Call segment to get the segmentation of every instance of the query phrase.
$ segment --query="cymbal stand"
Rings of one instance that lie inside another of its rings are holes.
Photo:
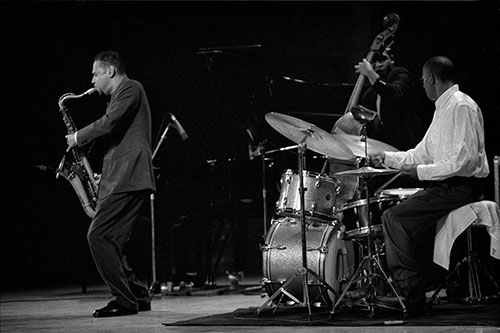
[[[367,237],[367,254],[363,259],[358,267],[349,280],[342,293],[332,308],[330,315],[331,320],[335,315],[335,311],[345,296],[351,285],[367,277],[361,274],[365,265],[368,273],[368,291],[367,298],[363,298],[362,301],[368,300],[367,303],[370,318],[374,316],[377,305],[376,294],[376,287],[373,281],[375,277],[382,277],[385,283],[389,285],[392,291],[397,298],[399,303],[401,306],[404,317],[408,317],[408,312],[400,296],[384,271],[378,257],[378,253],[373,248],[373,244],[372,217],[370,207],[370,195],[368,181],[369,176],[359,176],[363,181],[363,188],[365,192],[367,209],[368,232]],[[367,140],[366,131],[366,124],[363,128],[365,144],[365,164],[368,164]],[[375,273],[376,269],[381,275]]]
[[[307,267],[307,255],[306,232],[306,226],[304,188],[303,174],[304,170],[304,153],[307,149],[306,142],[307,137],[312,135],[309,131],[305,131],[304,135],[305,135],[298,146],[298,164],[300,179],[299,184],[301,215],[301,232],[302,254],[302,266],[294,274],[286,280],[284,284],[257,309],[254,315],[258,317],[261,312],[270,305],[277,297],[285,295],[301,306],[306,306],[308,310],[308,317],[310,321],[312,314],[311,307],[311,303],[309,299],[308,280],[308,274],[312,275],[321,282],[322,286],[334,293],[337,297],[338,293],[319,276],[318,274]],[[302,281],[303,298],[302,302],[288,291],[287,288],[297,277],[301,277]],[[275,312],[277,309],[278,305],[276,305]]]
[[[268,226],[267,201],[267,190],[266,181],[267,183],[266,174],[267,167],[266,160],[266,156],[274,153],[279,152],[285,151],[297,148],[298,145],[289,146],[272,150],[264,151],[264,148],[262,144],[259,144],[256,149],[255,153],[250,155],[250,159],[253,159],[256,155],[261,157],[262,181],[262,189],[263,211],[263,239],[266,239],[268,230]]]

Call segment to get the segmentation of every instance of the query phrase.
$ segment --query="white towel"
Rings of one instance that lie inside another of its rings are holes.
[[[438,221],[436,228],[436,232],[434,252],[434,262],[448,270],[449,268],[450,255],[453,244],[456,239],[469,225],[474,224],[482,225],[486,226],[488,232],[491,238],[490,249],[490,255],[500,260],[500,210],[497,204],[492,201],[483,200],[469,204],[454,210]]]

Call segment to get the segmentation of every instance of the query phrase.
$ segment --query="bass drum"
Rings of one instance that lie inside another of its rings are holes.
[[[302,277],[296,273],[303,267],[302,256],[301,218],[282,217],[273,220],[264,245],[262,246],[264,283],[267,294],[271,296],[289,279],[293,279],[286,289],[292,295],[303,303],[303,296]],[[317,222],[313,219],[306,217],[306,226],[307,266],[331,287],[337,292],[341,292],[339,288],[345,283],[353,272],[355,263],[354,247],[352,242],[340,239],[341,233],[338,225],[331,225]],[[321,281],[309,273],[308,280],[309,302],[321,305],[333,305],[336,299],[335,294],[322,286]],[[291,301],[289,297],[285,296],[282,301]]]

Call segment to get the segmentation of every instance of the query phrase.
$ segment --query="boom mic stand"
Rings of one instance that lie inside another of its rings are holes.
[[[155,225],[154,202],[154,195],[153,191],[150,195],[150,202],[151,224],[151,243],[152,243],[151,247],[152,267],[152,283],[149,290],[150,295],[158,294],[161,293],[161,284],[157,281],[156,272],[156,248]],[[166,137],[168,131],[173,124],[169,123],[162,134],[160,139],[153,152],[152,157],[153,161],[163,141]]]
[[[329,285],[314,271],[308,268],[307,263],[306,225],[305,209],[304,186],[303,176],[304,168],[304,153],[307,148],[306,143],[306,139],[312,135],[307,129],[304,133],[304,137],[300,142],[298,146],[298,156],[299,178],[300,180],[299,185],[301,213],[301,232],[302,254],[302,267],[298,268],[294,275],[287,279],[285,283],[263,304],[257,309],[254,315],[258,317],[260,313],[272,303],[276,298],[282,294],[287,296],[301,306],[307,306],[308,310],[308,317],[310,321],[312,315],[311,308],[311,304],[309,299],[308,282],[308,274],[310,274],[319,281],[320,281],[323,287],[334,293],[337,298],[338,293]],[[302,302],[288,291],[287,288],[293,281],[293,280],[299,276],[302,278],[303,296]]]

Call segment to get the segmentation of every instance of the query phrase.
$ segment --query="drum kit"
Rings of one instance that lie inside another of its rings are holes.
[[[380,169],[367,165],[356,169],[337,172],[332,176],[355,176],[360,178],[366,198],[346,203],[339,208],[335,204],[341,188],[339,179],[324,174],[304,170],[304,153],[307,149],[337,160],[363,159],[368,162],[368,152],[397,151],[394,147],[373,139],[346,134],[329,133],[314,125],[289,115],[271,112],[265,115],[267,122],[281,134],[298,144],[298,173],[288,169],[283,172],[281,179],[281,192],[265,243],[262,247],[263,259],[263,284],[270,298],[255,311],[257,316],[266,308],[283,304],[306,306],[311,318],[311,306],[332,306],[330,316],[334,315],[350,288],[364,284],[368,291],[367,296],[350,304],[364,306],[373,317],[377,302],[377,289],[381,285],[374,280],[382,279],[399,301],[403,315],[407,315],[406,308],[383,268],[379,259],[383,246],[381,216],[383,211],[401,202],[420,189],[378,189],[376,197],[369,198],[368,180],[383,175],[398,175],[400,171],[387,168]],[[355,252],[367,254],[356,262]],[[363,248],[356,252],[355,244]]]

